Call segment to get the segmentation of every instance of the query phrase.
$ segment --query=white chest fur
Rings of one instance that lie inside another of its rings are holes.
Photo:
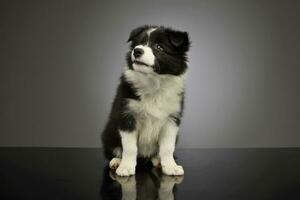
[[[132,83],[140,97],[140,101],[133,100],[129,100],[129,109],[135,114],[137,122],[138,140],[138,154],[145,156],[149,156],[153,154],[157,151],[157,143],[161,129],[170,115],[178,113],[180,110],[182,94],[184,87],[184,75],[180,76],[165,75],[147,74],[130,70],[125,70],[125,76],[126,80]]]

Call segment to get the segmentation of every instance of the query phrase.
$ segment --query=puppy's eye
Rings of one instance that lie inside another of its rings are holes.
[[[163,51],[163,47],[158,44],[155,44],[155,49],[159,51]]]

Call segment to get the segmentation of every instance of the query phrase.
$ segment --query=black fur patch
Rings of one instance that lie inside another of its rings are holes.
[[[136,127],[136,120],[132,114],[128,113],[125,113],[121,114],[121,116],[119,120],[119,129],[123,131],[130,132],[134,131]]]
[[[133,86],[132,83],[127,82],[125,79],[124,75],[122,75],[120,79],[121,79],[121,83],[119,87],[118,92],[120,92],[122,94],[122,98],[127,98],[136,100],[140,100],[140,98],[137,94],[136,90]]]
[[[177,126],[179,126],[181,122],[181,118],[175,115],[170,115],[169,118],[176,123]]]

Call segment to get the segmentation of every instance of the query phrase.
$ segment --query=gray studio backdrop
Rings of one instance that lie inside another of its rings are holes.
[[[300,20],[300,7],[297,1],[215,1],[210,0],[202,1],[149,0],[145,1],[73,1],[69,0],[41,1],[20,1],[0,1],[0,96],[0,146],[101,147],[99,136],[106,121],[119,77],[125,64],[126,40],[131,29],[143,24],[152,24],[165,25],[188,31],[192,40],[192,44],[187,82],[186,104],[179,145],[181,147],[300,147],[300,54]]]

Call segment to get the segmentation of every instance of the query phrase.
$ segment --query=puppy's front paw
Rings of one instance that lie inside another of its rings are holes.
[[[179,165],[178,165],[175,163],[169,163],[171,164],[166,164],[162,166],[162,170],[164,174],[169,175],[183,175],[184,173],[183,167]]]
[[[135,165],[127,164],[122,164],[122,162],[118,168],[117,167],[116,173],[117,175],[122,176],[127,176],[134,175],[135,173]]]
[[[120,164],[121,163],[121,159],[119,158],[113,158],[109,163],[109,164],[110,169],[116,170]]]

